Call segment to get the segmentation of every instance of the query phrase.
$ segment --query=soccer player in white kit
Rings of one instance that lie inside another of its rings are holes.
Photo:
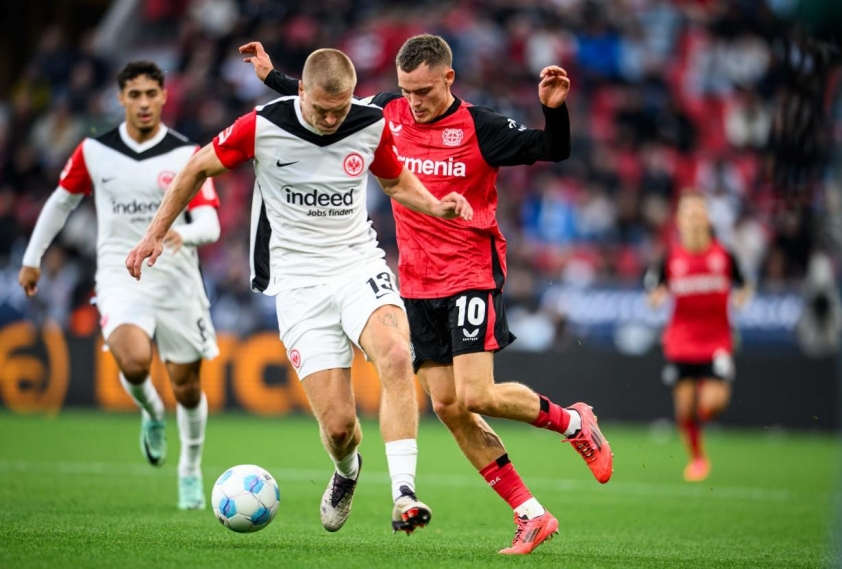
[[[217,211],[219,203],[212,181],[208,180],[165,235],[166,251],[141,283],[126,274],[124,261],[127,251],[143,236],[169,185],[199,147],[161,123],[161,111],[167,97],[162,70],[153,62],[137,61],[128,63],[118,74],[119,100],[125,111],[125,122],[100,136],[83,140],[66,164],[56,188],[40,214],[23,259],[18,279],[28,296],[36,294],[42,256],[71,213],[86,195],[94,194],[98,220],[96,294],[103,336],[119,367],[121,383],[141,409],[141,450],[152,465],[161,466],[167,455],[163,402],[149,378],[153,337],[167,368],[177,402],[177,420],[181,444],[178,508],[203,509],[205,505],[201,471],[201,460],[207,417],[207,401],[201,389],[199,375],[202,358],[210,359],[219,354],[195,247],[218,240],[220,229]]]
[[[380,423],[392,484],[392,528],[410,533],[429,522],[432,511],[415,496],[418,414],[413,384],[408,325],[402,302],[366,212],[366,172],[374,173],[387,194],[413,210],[450,219],[455,224],[472,217],[472,210],[463,196],[454,192],[438,201],[397,159],[381,108],[352,100],[357,77],[350,59],[340,51],[324,48],[307,57],[297,96],[280,98],[243,116],[199,151],[179,174],[144,237],[126,259],[126,268],[139,279],[144,258],[152,267],[160,253],[168,226],[207,179],[252,159],[256,174],[252,212],[252,289],[275,296],[280,335],[318,421],[324,445],[336,466],[321,502],[321,522],[328,531],[340,530],[348,516],[362,461],[357,450],[361,437],[351,385],[352,344],[359,345],[376,367],[382,384]]]

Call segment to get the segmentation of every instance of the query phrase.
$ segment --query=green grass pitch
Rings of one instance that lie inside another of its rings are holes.
[[[319,524],[318,505],[332,467],[320,444],[316,424],[310,417],[275,419],[229,414],[210,417],[204,462],[206,494],[225,467],[254,462],[270,470],[280,484],[281,506],[277,519],[260,533],[239,535],[222,528],[210,511],[179,512],[175,507],[178,440],[174,417],[168,419],[170,454],[167,465],[155,470],[140,457],[137,416],[66,412],[57,417],[0,415],[0,567],[91,568],[170,567],[289,567],[360,568],[399,567],[730,568],[803,568],[839,566],[838,550],[831,545],[840,532],[839,443],[833,436],[757,431],[716,430],[706,438],[714,469],[707,483],[691,485],[680,480],[686,456],[672,432],[611,423],[602,426],[616,453],[614,478],[604,487],[595,482],[581,459],[552,433],[505,422],[494,422],[517,468],[534,493],[560,520],[562,534],[525,557],[509,558],[496,553],[510,542],[514,527],[509,509],[485,484],[459,452],[446,430],[435,419],[421,423],[418,492],[435,512],[431,525],[409,537],[390,531],[391,501],[383,447],[375,422],[365,422],[362,452],[366,460],[352,514],[342,531],[329,535]]]

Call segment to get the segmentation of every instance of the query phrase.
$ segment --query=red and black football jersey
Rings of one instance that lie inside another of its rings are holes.
[[[467,290],[502,290],[506,274],[506,241],[499,228],[496,218],[498,200],[496,183],[499,166],[530,165],[540,160],[559,161],[568,158],[570,151],[570,126],[566,105],[553,109],[543,107],[546,124],[545,130],[530,129],[488,108],[472,105],[457,98],[445,113],[432,122],[423,124],[415,122],[408,101],[398,93],[385,92],[370,98],[370,102],[382,108],[392,136],[395,152],[401,162],[418,177],[430,192],[439,198],[455,191],[464,195],[475,211],[472,221],[439,219],[413,211],[393,201],[398,246],[401,295],[406,298],[419,299],[444,298]],[[283,94],[297,93],[299,82],[273,70],[266,79],[266,85]]]
[[[674,309],[663,335],[664,352],[669,361],[687,363],[706,363],[712,361],[715,352],[723,350],[731,354],[733,349],[728,307],[731,288],[744,285],[744,278],[735,259],[719,242],[714,240],[706,251],[699,253],[691,253],[678,244],[671,246],[664,260],[656,269],[657,283],[666,285],[674,298]]]

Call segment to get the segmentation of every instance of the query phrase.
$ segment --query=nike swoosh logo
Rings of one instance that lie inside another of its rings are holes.
[[[101,178],[101,183],[104,184],[116,179],[116,176],[108,178],[104,178],[106,177]]]
[[[279,159],[276,163],[276,166],[279,167],[284,167],[295,164],[299,161],[287,162],[281,162]]]
[[[151,464],[156,465],[160,462],[160,457],[155,457],[151,452],[147,441],[145,438],[143,442],[144,444],[144,450],[148,459]]]

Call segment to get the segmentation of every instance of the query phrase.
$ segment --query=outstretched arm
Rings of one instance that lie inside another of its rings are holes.
[[[40,278],[40,264],[42,256],[59,231],[63,228],[70,213],[77,207],[84,197],[83,194],[72,193],[59,186],[47,200],[39,216],[23,257],[22,267],[19,272],[19,282],[28,297],[34,296],[37,291],[37,284]]]
[[[644,277],[644,289],[647,294],[647,302],[654,308],[661,306],[669,296],[669,291],[667,283],[665,260],[662,259],[648,269]]]
[[[530,129],[514,120],[485,107],[468,107],[474,119],[480,151],[485,161],[493,167],[533,164],[537,161],[560,161],[568,158],[571,151],[571,136],[568,110],[565,103],[570,87],[570,81],[565,70],[556,66],[549,66],[541,71],[538,92],[545,120],[544,130]]]
[[[76,148],[60,174],[59,185],[46,202],[39,216],[23,258],[19,276],[19,282],[28,297],[37,293],[37,284],[40,278],[40,264],[42,256],[59,231],[63,228],[69,215],[79,204],[85,195],[89,195],[92,190],[92,184],[85,160],[85,141],[83,140]]]
[[[453,192],[445,196],[440,200],[430,193],[415,175],[407,169],[403,168],[398,178],[392,179],[377,178],[386,194],[406,207],[415,211],[437,217],[448,219],[459,217],[466,221],[472,220],[473,210],[463,195]]]
[[[283,95],[298,95],[298,80],[285,75],[275,70],[268,54],[265,50],[260,42],[251,42],[239,47],[239,52],[245,56],[242,61],[252,64],[258,78],[268,87]]]
[[[754,292],[754,288],[751,282],[745,278],[737,258],[733,254],[729,252],[729,256],[731,265],[731,277],[734,288],[731,297],[731,301],[735,308],[740,309],[744,307],[751,299]]]
[[[142,262],[148,258],[147,265],[152,267],[163,250],[164,238],[175,220],[209,177],[215,176],[227,171],[217,156],[212,144],[208,144],[191,157],[185,166],[178,174],[165,195],[164,199],[146,233],[142,240],[132,249],[126,260],[126,266],[132,276],[140,280]]]
[[[565,102],[570,90],[570,81],[565,70],[558,66],[549,66],[542,69],[539,75],[541,80],[538,88],[539,98],[543,106],[554,109],[559,107]]]
[[[239,47],[239,52],[244,56],[243,61],[253,65],[256,75],[266,86],[284,96],[299,95],[299,80],[274,69],[270,58],[260,42],[251,42]],[[401,93],[382,92],[375,95],[360,99],[365,103],[383,107],[390,101],[401,97]]]

